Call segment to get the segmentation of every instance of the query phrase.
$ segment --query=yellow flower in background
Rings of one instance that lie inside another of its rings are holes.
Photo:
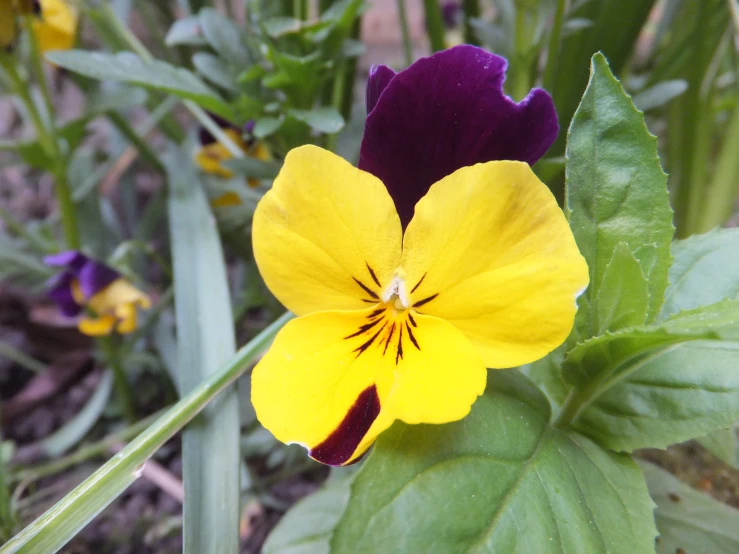
[[[33,29],[36,36],[42,53],[54,50],[67,50],[72,48],[75,43],[79,16],[77,8],[70,2],[62,0],[40,0],[40,6],[41,10],[38,18],[33,20]]]
[[[47,286],[49,297],[56,302],[61,312],[68,317],[75,317],[87,311],[78,321],[78,328],[82,333],[92,336],[108,335],[114,332],[125,334],[131,333],[137,328],[138,318],[138,308],[147,309],[151,307],[150,298],[130,283],[112,268],[88,257],[77,251],[68,251],[44,258],[46,264],[55,267],[63,267],[64,271],[53,278]]]
[[[52,50],[67,50],[74,46],[78,22],[78,11],[72,4],[61,0],[0,0],[0,48],[11,48],[17,37],[18,31],[17,16],[36,15],[32,22],[33,31],[36,36],[42,53]]]
[[[195,155],[195,162],[204,172],[224,178],[231,178],[235,175],[230,169],[223,165],[223,162],[234,158],[231,152],[208,132],[203,129],[200,134],[201,147]],[[240,130],[221,118],[212,116],[217,123],[221,126],[225,134],[248,156],[263,161],[268,161],[272,159],[271,153],[265,144],[252,139],[247,141]],[[259,185],[259,179],[249,179],[248,183],[252,188]],[[249,135],[253,126],[253,121],[246,125],[246,131]]]
[[[494,161],[461,168],[435,183],[415,206],[415,213],[404,231],[392,197],[381,180],[317,146],[303,146],[290,152],[272,188],[259,203],[252,222],[255,259],[268,287],[286,307],[300,317],[287,324],[252,374],[252,400],[260,422],[281,441],[304,445],[315,460],[335,466],[355,462],[396,419],[409,423],[446,423],[464,418],[486,385],[487,368],[508,368],[535,361],[559,346],[570,332],[576,311],[576,298],[588,284],[588,270],[562,212],[551,193],[524,162]]]

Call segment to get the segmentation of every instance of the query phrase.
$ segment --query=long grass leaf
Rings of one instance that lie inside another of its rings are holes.
[[[172,149],[165,161],[169,178],[170,190],[168,204],[173,259],[180,390],[185,394],[192,390],[235,353],[236,347],[226,271],[220,240],[204,191],[190,160],[180,149]],[[185,554],[208,552],[215,554],[229,554],[238,552],[239,498],[239,422],[238,397],[234,386],[208,407],[183,433],[183,474],[185,493],[183,529]]]
[[[147,460],[167,441],[189,422],[253,363],[270,343],[278,331],[293,317],[291,313],[286,313],[241,349],[227,363],[189,394],[185,396],[150,427],[76,488],[0,548],[0,554],[52,554],[60,550],[73,536],[123,492],[138,476]]]

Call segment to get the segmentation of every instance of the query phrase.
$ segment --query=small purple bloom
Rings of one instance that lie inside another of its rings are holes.
[[[204,127],[201,126],[199,130],[199,139],[201,146],[205,146],[218,142],[211,132]],[[208,112],[208,114],[215,123],[222,129],[237,129],[239,128],[227,120],[215,114]]]
[[[394,201],[404,229],[413,217],[415,205],[426,193],[431,185],[460,168],[496,160],[516,160],[534,164],[554,142],[559,129],[554,105],[548,93],[541,89],[534,89],[518,104],[503,93],[507,60],[475,46],[461,45],[419,60],[406,69],[396,74],[389,68],[381,65],[372,69],[367,86],[367,102],[368,112],[358,166],[379,178],[386,186]]]
[[[47,284],[47,290],[50,298],[55,301],[64,315],[72,317],[78,315],[84,307],[78,303],[73,292],[73,283],[77,282],[83,297],[88,300],[119,278],[120,274],[109,266],[92,259],[77,251],[66,251],[61,253],[45,257],[43,262],[50,266],[66,268],[61,273],[53,277]]]
[[[459,16],[461,9],[460,2],[452,0],[446,0],[441,3],[441,8],[443,20],[447,29],[452,29],[456,27],[459,21]]]

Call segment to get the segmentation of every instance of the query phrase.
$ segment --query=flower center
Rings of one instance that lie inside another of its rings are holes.
[[[404,311],[410,307],[410,302],[406,290],[405,281],[400,276],[396,275],[386,289],[382,295],[382,300],[386,305],[391,306],[398,311]]]

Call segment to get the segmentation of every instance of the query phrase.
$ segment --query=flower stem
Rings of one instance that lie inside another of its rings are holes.
[[[401,30],[405,66],[409,66],[413,61],[413,53],[412,44],[408,22],[406,5],[405,0],[396,0],[397,4],[398,17]]]
[[[696,230],[701,233],[706,232],[719,225],[723,224],[731,215],[739,189],[739,149],[739,103],[737,103],[730,118],[723,145],[717,159],[716,166],[711,185],[700,215]]]
[[[444,23],[440,3],[436,0],[423,0],[427,30],[430,42],[432,52],[437,52],[446,49],[444,31]]]
[[[106,364],[112,369],[114,377],[115,389],[124,417],[127,422],[132,423],[136,421],[136,411],[131,388],[119,355],[118,345],[111,335],[106,337],[100,337],[98,341],[104,356]]]
[[[545,72],[543,79],[543,88],[550,91],[553,90],[556,72],[560,41],[567,0],[557,0],[553,23],[550,33],[549,42],[547,50],[547,62]]]
[[[463,0],[462,4],[464,15],[464,40],[466,44],[476,45],[480,45],[471,23],[472,19],[480,17],[480,9],[479,0]]]

